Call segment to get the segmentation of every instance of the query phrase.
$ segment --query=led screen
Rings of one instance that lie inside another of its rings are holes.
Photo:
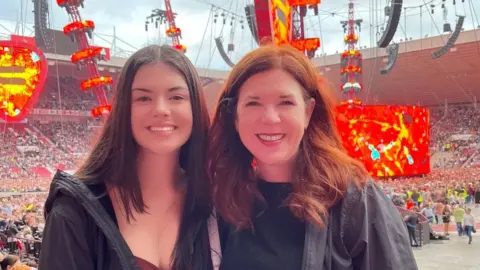
[[[427,108],[417,106],[377,105],[373,106],[347,103],[337,107],[336,120],[343,144],[351,156],[363,162],[372,176],[381,177],[389,177],[426,174],[430,172],[430,168],[428,148],[429,144],[429,112]]]

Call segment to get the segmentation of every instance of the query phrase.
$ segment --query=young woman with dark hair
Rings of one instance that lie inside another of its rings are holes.
[[[219,227],[222,258],[220,269],[231,270],[284,270],[315,269],[334,270],[352,269],[413,270],[417,268],[409,242],[407,231],[399,213],[380,188],[372,181],[361,163],[349,157],[343,148],[336,127],[334,117],[334,103],[322,85],[316,70],[307,58],[291,46],[265,46],[250,52],[233,68],[221,94],[210,131],[209,154],[209,170],[212,183],[214,203],[219,215]]]
[[[66,269],[77,270],[187,269],[212,269],[207,220],[212,212],[204,163],[209,118],[199,79],[194,67],[184,54],[168,46],[152,45],[139,50],[128,59],[121,73],[115,94],[111,113],[105,123],[101,135],[87,159],[74,176],[59,171],[54,177],[46,204],[46,226],[44,232],[39,268],[43,270]]]

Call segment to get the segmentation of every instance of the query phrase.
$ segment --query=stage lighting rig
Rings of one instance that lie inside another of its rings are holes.
[[[158,29],[160,25],[165,24],[166,26],[167,22],[167,15],[165,10],[157,9],[153,9],[150,15],[146,17],[145,24],[145,31],[148,31],[148,28],[149,24],[154,24],[156,29]],[[177,14],[175,13],[173,13],[174,18],[176,18]]]
[[[238,14],[216,6],[212,5],[211,12],[213,15],[213,23],[216,24],[220,20],[223,25],[221,26],[223,27],[228,24],[230,27],[230,33],[229,42],[226,51],[223,44],[224,39],[222,34],[215,38],[215,44],[221,57],[229,67],[233,67],[235,65],[228,55],[228,53],[235,51],[234,37],[237,24],[240,24],[241,30],[244,31],[244,24],[246,20],[249,24],[251,31],[252,29],[251,21],[249,21],[244,17]],[[245,11],[248,17],[248,12],[250,12],[249,6],[245,6]],[[254,10],[253,15],[254,17]]]
[[[165,5],[165,9],[153,9],[150,15],[146,17],[145,30],[148,31],[148,26],[150,23],[154,23],[157,30],[161,24],[165,24],[166,28],[165,35],[172,40],[172,47],[186,54],[187,47],[181,44],[180,40],[182,37],[182,32],[180,28],[176,26],[175,19],[177,14],[173,12],[170,2],[170,0],[164,0]]]

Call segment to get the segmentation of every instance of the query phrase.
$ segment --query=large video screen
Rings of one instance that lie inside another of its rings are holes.
[[[337,106],[336,119],[343,144],[351,156],[363,162],[372,176],[377,177],[393,177],[426,174],[430,172],[429,140],[429,110],[423,107],[415,106],[380,105],[375,106],[347,103]]]

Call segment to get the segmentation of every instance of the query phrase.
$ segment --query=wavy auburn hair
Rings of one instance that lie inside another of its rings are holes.
[[[342,199],[347,188],[352,184],[360,188],[368,178],[368,174],[361,163],[348,156],[341,143],[337,130],[334,117],[334,101],[322,86],[321,79],[308,59],[294,48],[288,45],[269,45],[257,49],[249,53],[235,65],[219,98],[210,132],[209,143],[209,172],[212,185],[214,202],[217,210],[223,219],[239,228],[250,228],[253,203],[256,198],[262,199],[258,191],[254,169],[252,165],[253,157],[241,141],[235,126],[237,101],[241,87],[253,75],[275,69],[280,69],[290,74],[303,87],[305,100],[314,98],[315,106],[310,121],[300,145],[296,178],[292,180],[293,192],[286,202],[294,215],[303,220],[314,224],[321,228],[324,227],[323,219],[328,216],[328,210]]]

